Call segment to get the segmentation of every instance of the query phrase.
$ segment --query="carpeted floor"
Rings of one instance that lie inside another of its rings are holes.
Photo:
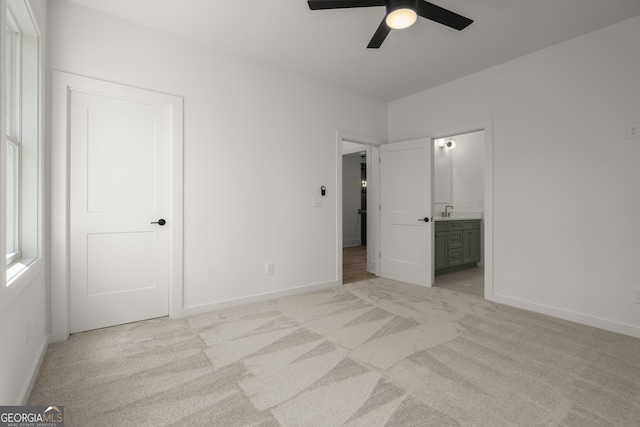
[[[30,399],[29,405],[65,405],[66,426],[340,426],[640,426],[640,340],[488,302],[478,297],[439,288],[428,289],[377,278],[321,292],[278,299],[178,320],[158,319],[72,335],[67,342],[50,345]]]

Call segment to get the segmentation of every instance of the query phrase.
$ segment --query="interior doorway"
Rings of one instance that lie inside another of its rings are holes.
[[[368,261],[369,257],[368,244],[369,224],[367,208],[368,200],[367,192],[368,184],[368,170],[367,165],[371,157],[371,147],[363,144],[343,141],[342,146],[342,278],[343,284],[366,280],[376,275],[368,271]]]
[[[446,288],[455,291],[484,297],[485,293],[484,255],[485,193],[485,130],[479,130],[471,132],[457,133],[434,140],[434,188],[435,252],[436,260],[434,264],[435,274],[434,286]]]
[[[54,71],[52,77],[52,148],[57,154],[52,160],[51,185],[51,222],[61,226],[52,228],[51,236],[52,256],[51,287],[52,292],[51,337],[53,342],[66,340],[71,332],[102,327],[160,316],[182,317],[182,310],[183,172],[183,101],[181,97],[66,73]],[[118,160],[107,152],[115,140],[128,150],[134,150],[137,169],[129,166],[125,179],[114,180],[107,167]],[[101,298],[100,304],[87,312],[85,303],[88,296]],[[149,145],[159,157],[165,168],[158,171],[160,160],[148,159]],[[113,246],[124,252],[114,259],[104,256]],[[149,178],[131,188],[131,183],[141,176]],[[112,136],[114,126],[107,125],[117,122],[118,132]],[[121,261],[114,274],[112,263]],[[104,277],[120,279],[104,282]],[[107,224],[111,229],[97,229]],[[104,311],[106,306],[117,310]]]

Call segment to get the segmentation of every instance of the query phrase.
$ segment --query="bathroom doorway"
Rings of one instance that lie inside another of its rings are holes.
[[[435,286],[482,297],[485,295],[484,268],[485,170],[484,164],[485,142],[485,130],[455,134],[434,140],[434,219],[435,223],[434,250]]]
[[[367,237],[369,224],[367,213],[367,203],[368,173],[367,166],[371,156],[371,146],[349,142],[343,142],[342,165],[342,248],[343,252],[342,275],[343,284],[365,280],[376,276],[368,271],[368,241]]]

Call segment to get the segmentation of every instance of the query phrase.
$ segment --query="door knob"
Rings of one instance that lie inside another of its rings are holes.
[[[430,218],[428,217],[424,217],[426,218],[418,219],[418,221],[423,222],[421,221],[428,222],[430,221]]]
[[[162,218],[160,219],[159,220],[155,222],[151,222],[151,224],[157,224],[161,226],[164,226],[166,224],[166,220]]]

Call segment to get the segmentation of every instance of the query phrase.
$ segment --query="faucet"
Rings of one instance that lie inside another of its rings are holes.
[[[447,205],[446,207],[445,205],[445,210],[443,214],[444,217],[450,217],[451,213],[452,212],[448,212],[448,208],[451,208],[453,211],[453,206],[449,205]]]

